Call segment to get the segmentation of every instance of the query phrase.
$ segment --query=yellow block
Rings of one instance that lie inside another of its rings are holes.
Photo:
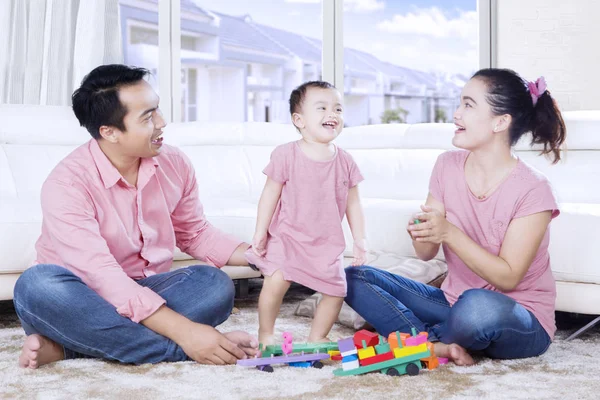
[[[417,346],[409,346],[401,348],[402,349],[398,348],[393,349],[395,358],[400,358],[419,353],[425,352],[427,351],[427,347],[426,342],[422,344]]]
[[[341,354],[341,352],[339,351],[331,350],[329,352],[328,350],[328,354],[330,355],[330,357],[336,356]]]
[[[375,348],[371,346],[364,349],[358,349],[358,356],[360,360],[367,358],[372,357],[376,355]]]

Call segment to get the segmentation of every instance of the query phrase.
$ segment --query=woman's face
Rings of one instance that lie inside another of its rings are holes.
[[[499,130],[499,117],[492,114],[491,108],[486,99],[487,87],[483,80],[477,78],[473,78],[467,82],[462,91],[460,105],[454,114],[454,122],[457,128],[454,136],[452,142],[454,146],[472,151],[483,147],[494,140],[494,134]]]

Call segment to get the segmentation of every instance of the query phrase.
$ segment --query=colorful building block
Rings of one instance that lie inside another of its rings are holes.
[[[374,346],[379,344],[379,334],[375,333],[364,329],[359,331],[354,334],[354,344],[357,349],[363,348],[363,340],[366,341],[366,347]]]
[[[359,349],[358,352],[358,358],[362,360],[363,359],[375,356],[376,355],[375,348],[373,347],[366,347],[368,348]]]
[[[359,361],[357,360],[350,362],[346,362],[342,363],[342,367],[344,371],[346,371],[356,369],[360,367]]]
[[[355,347],[354,350],[347,351],[345,352],[341,352],[341,356],[344,357],[346,357],[352,355],[357,355],[358,353],[357,349]]]
[[[358,359],[358,357],[355,353],[354,355],[346,356],[342,358],[342,362],[351,362],[359,360]]]
[[[428,351],[427,346],[425,343],[417,346],[409,346],[401,348],[398,348],[394,349],[394,354],[396,358],[399,358]]]
[[[413,336],[405,339],[405,345],[408,346],[417,346],[419,345],[427,342],[427,336],[423,335],[419,335],[417,336]]]
[[[405,346],[405,340],[410,337],[410,334],[397,332],[394,332],[389,335],[388,339],[388,343],[390,346],[392,350],[397,348],[401,348]],[[398,336],[400,339],[400,344],[398,344]]]
[[[339,355],[341,355],[341,352],[336,350],[331,350],[327,352],[331,357]]]
[[[361,366],[366,366],[381,362],[387,361],[395,358],[394,353],[390,352],[388,352],[364,359],[360,360],[359,362]]]
[[[349,338],[338,340],[338,348],[341,354],[342,353],[349,352],[349,351],[356,350],[356,345],[355,347],[354,341],[352,337]]]

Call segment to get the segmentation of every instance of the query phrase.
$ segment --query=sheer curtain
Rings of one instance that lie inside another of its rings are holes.
[[[98,65],[123,62],[119,14],[119,0],[0,0],[0,103],[16,104],[71,105],[70,98],[74,88],[78,87],[85,74]]]

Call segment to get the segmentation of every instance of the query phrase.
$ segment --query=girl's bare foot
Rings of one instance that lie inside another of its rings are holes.
[[[328,343],[332,341],[330,339],[326,337],[322,338],[313,338],[309,337],[307,341],[309,343]]]
[[[475,363],[472,357],[468,353],[465,349],[457,344],[445,344],[437,341],[434,345],[434,351],[437,357],[447,358],[451,361],[460,366],[469,366]]]
[[[62,346],[43,336],[36,334],[32,334],[27,337],[22,348],[21,354],[19,358],[19,367],[34,369],[46,364],[58,361],[64,359],[64,350]]]
[[[273,333],[263,333],[259,331],[258,340],[259,342],[259,350],[264,350],[267,346],[275,344],[275,337]],[[263,348],[260,348],[261,344]]]

